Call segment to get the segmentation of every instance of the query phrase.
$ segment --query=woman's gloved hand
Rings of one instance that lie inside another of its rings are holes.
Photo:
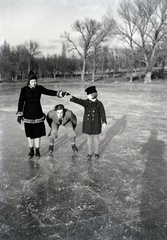
[[[18,116],[17,118],[17,122],[20,124],[21,124],[22,116]]]
[[[58,90],[57,93],[57,97],[62,98],[63,96],[62,95],[63,91],[62,90]]]

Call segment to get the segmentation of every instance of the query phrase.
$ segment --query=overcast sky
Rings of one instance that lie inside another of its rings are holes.
[[[114,9],[118,0],[0,0],[0,44],[2,44],[5,40],[12,46],[23,44],[27,41],[32,40],[38,42],[41,50],[44,55],[51,54],[61,54],[61,51],[63,39],[60,36],[65,32],[63,31],[72,32],[72,25],[77,19],[82,20],[86,17],[88,17],[96,20],[100,20],[107,12],[109,8]]]

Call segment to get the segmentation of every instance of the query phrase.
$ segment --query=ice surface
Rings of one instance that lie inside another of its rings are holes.
[[[97,162],[93,157],[92,162],[87,162],[86,157],[87,153],[86,138],[81,132],[83,111],[82,107],[71,102],[66,98],[60,99],[46,96],[42,96],[42,104],[45,114],[56,103],[62,103],[68,108],[74,111],[78,118],[77,132],[78,130],[77,144],[79,151],[77,155],[73,155],[65,129],[61,127],[58,139],[55,143],[53,157],[48,157],[48,146],[49,142],[47,137],[42,137],[41,150],[41,159],[27,160],[28,150],[27,141],[25,137],[23,124],[19,125],[16,120],[16,113],[19,93],[22,84],[2,84],[0,86],[0,219],[0,239],[5,240],[9,239],[20,240],[24,239],[45,240],[53,239],[70,240],[130,240],[143,240],[148,239],[152,240],[167,239],[167,151],[166,147],[167,141],[167,90],[166,85],[144,84],[120,84],[113,83],[107,86],[97,85],[99,96],[105,107],[107,115],[107,133],[100,138],[100,158]],[[82,86],[49,84],[45,86],[68,91],[74,95],[82,98],[86,97]],[[46,123],[47,134],[49,129]]]

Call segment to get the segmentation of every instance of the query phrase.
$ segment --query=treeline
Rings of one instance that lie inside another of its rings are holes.
[[[134,75],[143,76],[145,83],[150,83],[156,67],[161,70],[156,76],[161,76],[166,65],[167,47],[167,0],[151,0],[147,1],[143,0],[129,0],[127,1],[121,0],[117,12],[119,17],[115,20],[109,12],[100,22],[93,19],[86,18],[82,21],[76,20],[72,26],[73,31],[78,32],[78,38],[73,38],[70,33],[64,32],[64,42],[62,46],[62,52],[61,56],[54,55],[49,57],[44,57],[40,51],[40,47],[37,42],[30,41],[22,45],[12,47],[5,41],[0,50],[0,73],[3,80],[21,80],[25,79],[30,69],[34,70],[40,78],[48,77],[67,76],[72,76],[81,75],[81,80],[85,81],[84,77],[87,72],[92,73],[92,83],[95,79],[95,74],[100,73],[114,76],[123,71],[129,78],[131,83],[134,79]],[[75,53],[72,57],[66,57],[66,47],[68,52]],[[111,47],[113,40],[118,43],[116,48]]]
[[[73,55],[72,57],[66,57],[66,48],[63,42],[62,49],[62,53],[60,56],[55,54],[51,56],[45,57],[41,53],[38,43],[30,41],[30,42],[23,45],[19,45],[15,47],[12,47],[5,41],[0,50],[0,73],[2,81],[24,81],[27,77],[31,68],[37,74],[39,78],[52,78],[56,79],[58,77],[66,78],[69,77],[76,77],[81,76],[82,72],[82,59]],[[133,52],[133,67],[132,65],[132,57],[130,49],[126,48],[110,48],[106,46],[101,47],[96,54],[96,74],[105,75],[108,77],[124,76],[130,79],[131,75],[131,69],[133,68],[133,80],[137,77],[143,77],[146,64],[143,60],[143,55],[141,50],[139,49]],[[161,74],[159,74],[159,70],[155,72],[156,71],[151,72],[158,77],[162,77],[165,64],[166,60],[166,52],[165,48],[156,50],[155,57],[154,68],[157,67],[160,69]],[[86,62],[85,73],[94,75],[93,68],[93,54],[90,54]]]
[[[56,55],[56,54],[52,56],[44,57],[39,49],[38,43],[31,41],[24,43],[26,44],[15,46],[17,47],[12,47],[5,41],[3,45],[1,46],[0,51],[0,73],[2,81],[22,81],[26,79],[28,74],[31,68],[37,74],[39,78],[54,78],[58,77],[77,76],[81,67],[81,61],[75,57],[67,58],[64,54],[60,56]]]

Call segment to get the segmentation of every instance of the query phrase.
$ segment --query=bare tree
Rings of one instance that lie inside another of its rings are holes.
[[[39,49],[39,44],[36,42],[34,42],[30,40],[30,41],[25,43],[24,45],[27,51],[28,55],[27,54],[28,68],[28,73],[31,69],[31,61],[35,56],[39,56],[41,52]]]
[[[103,42],[107,42],[109,37],[111,37],[112,34],[114,29],[114,22],[110,20],[109,22],[108,19],[105,18],[101,24],[100,29],[97,33],[96,36],[96,40],[93,47],[93,62],[92,77],[92,81],[93,83],[95,79],[96,67],[97,56],[100,51],[101,51],[102,45],[103,44],[105,43]]]
[[[65,60],[66,58],[66,46],[64,42],[63,42],[62,46],[62,50],[61,55]]]
[[[27,52],[24,46],[25,45],[19,45],[17,46],[12,48],[12,63],[13,67],[14,75],[15,80],[19,79],[18,78],[19,71],[22,69],[20,69],[23,63],[26,59],[27,55]]]
[[[11,60],[11,48],[9,44],[8,44],[6,40],[5,40],[3,44],[0,49],[0,71],[2,78],[8,81],[11,80],[12,63]]]
[[[159,42],[161,42],[167,33],[166,29],[167,19],[167,0],[122,0],[119,6],[118,13],[122,20],[120,25],[117,21],[117,30],[118,32],[130,47],[132,51],[132,63],[133,61],[133,52],[135,47],[140,48],[143,53],[145,64],[146,65],[144,82],[147,83],[151,82],[151,76],[152,70],[154,66],[154,54]]]
[[[63,37],[65,37],[70,45],[69,48],[70,51],[74,50],[78,53],[81,58],[83,63],[82,68],[81,80],[84,81],[84,79],[86,64],[87,57],[93,52],[94,52],[94,63],[93,65],[95,70],[95,65],[96,53],[100,44],[102,43],[109,33],[111,29],[111,27],[106,28],[109,24],[105,22],[101,23],[95,20],[87,18],[86,18],[82,21],[77,20],[73,25],[73,29],[81,35],[78,41],[78,42],[72,40],[69,33],[65,32]]]

